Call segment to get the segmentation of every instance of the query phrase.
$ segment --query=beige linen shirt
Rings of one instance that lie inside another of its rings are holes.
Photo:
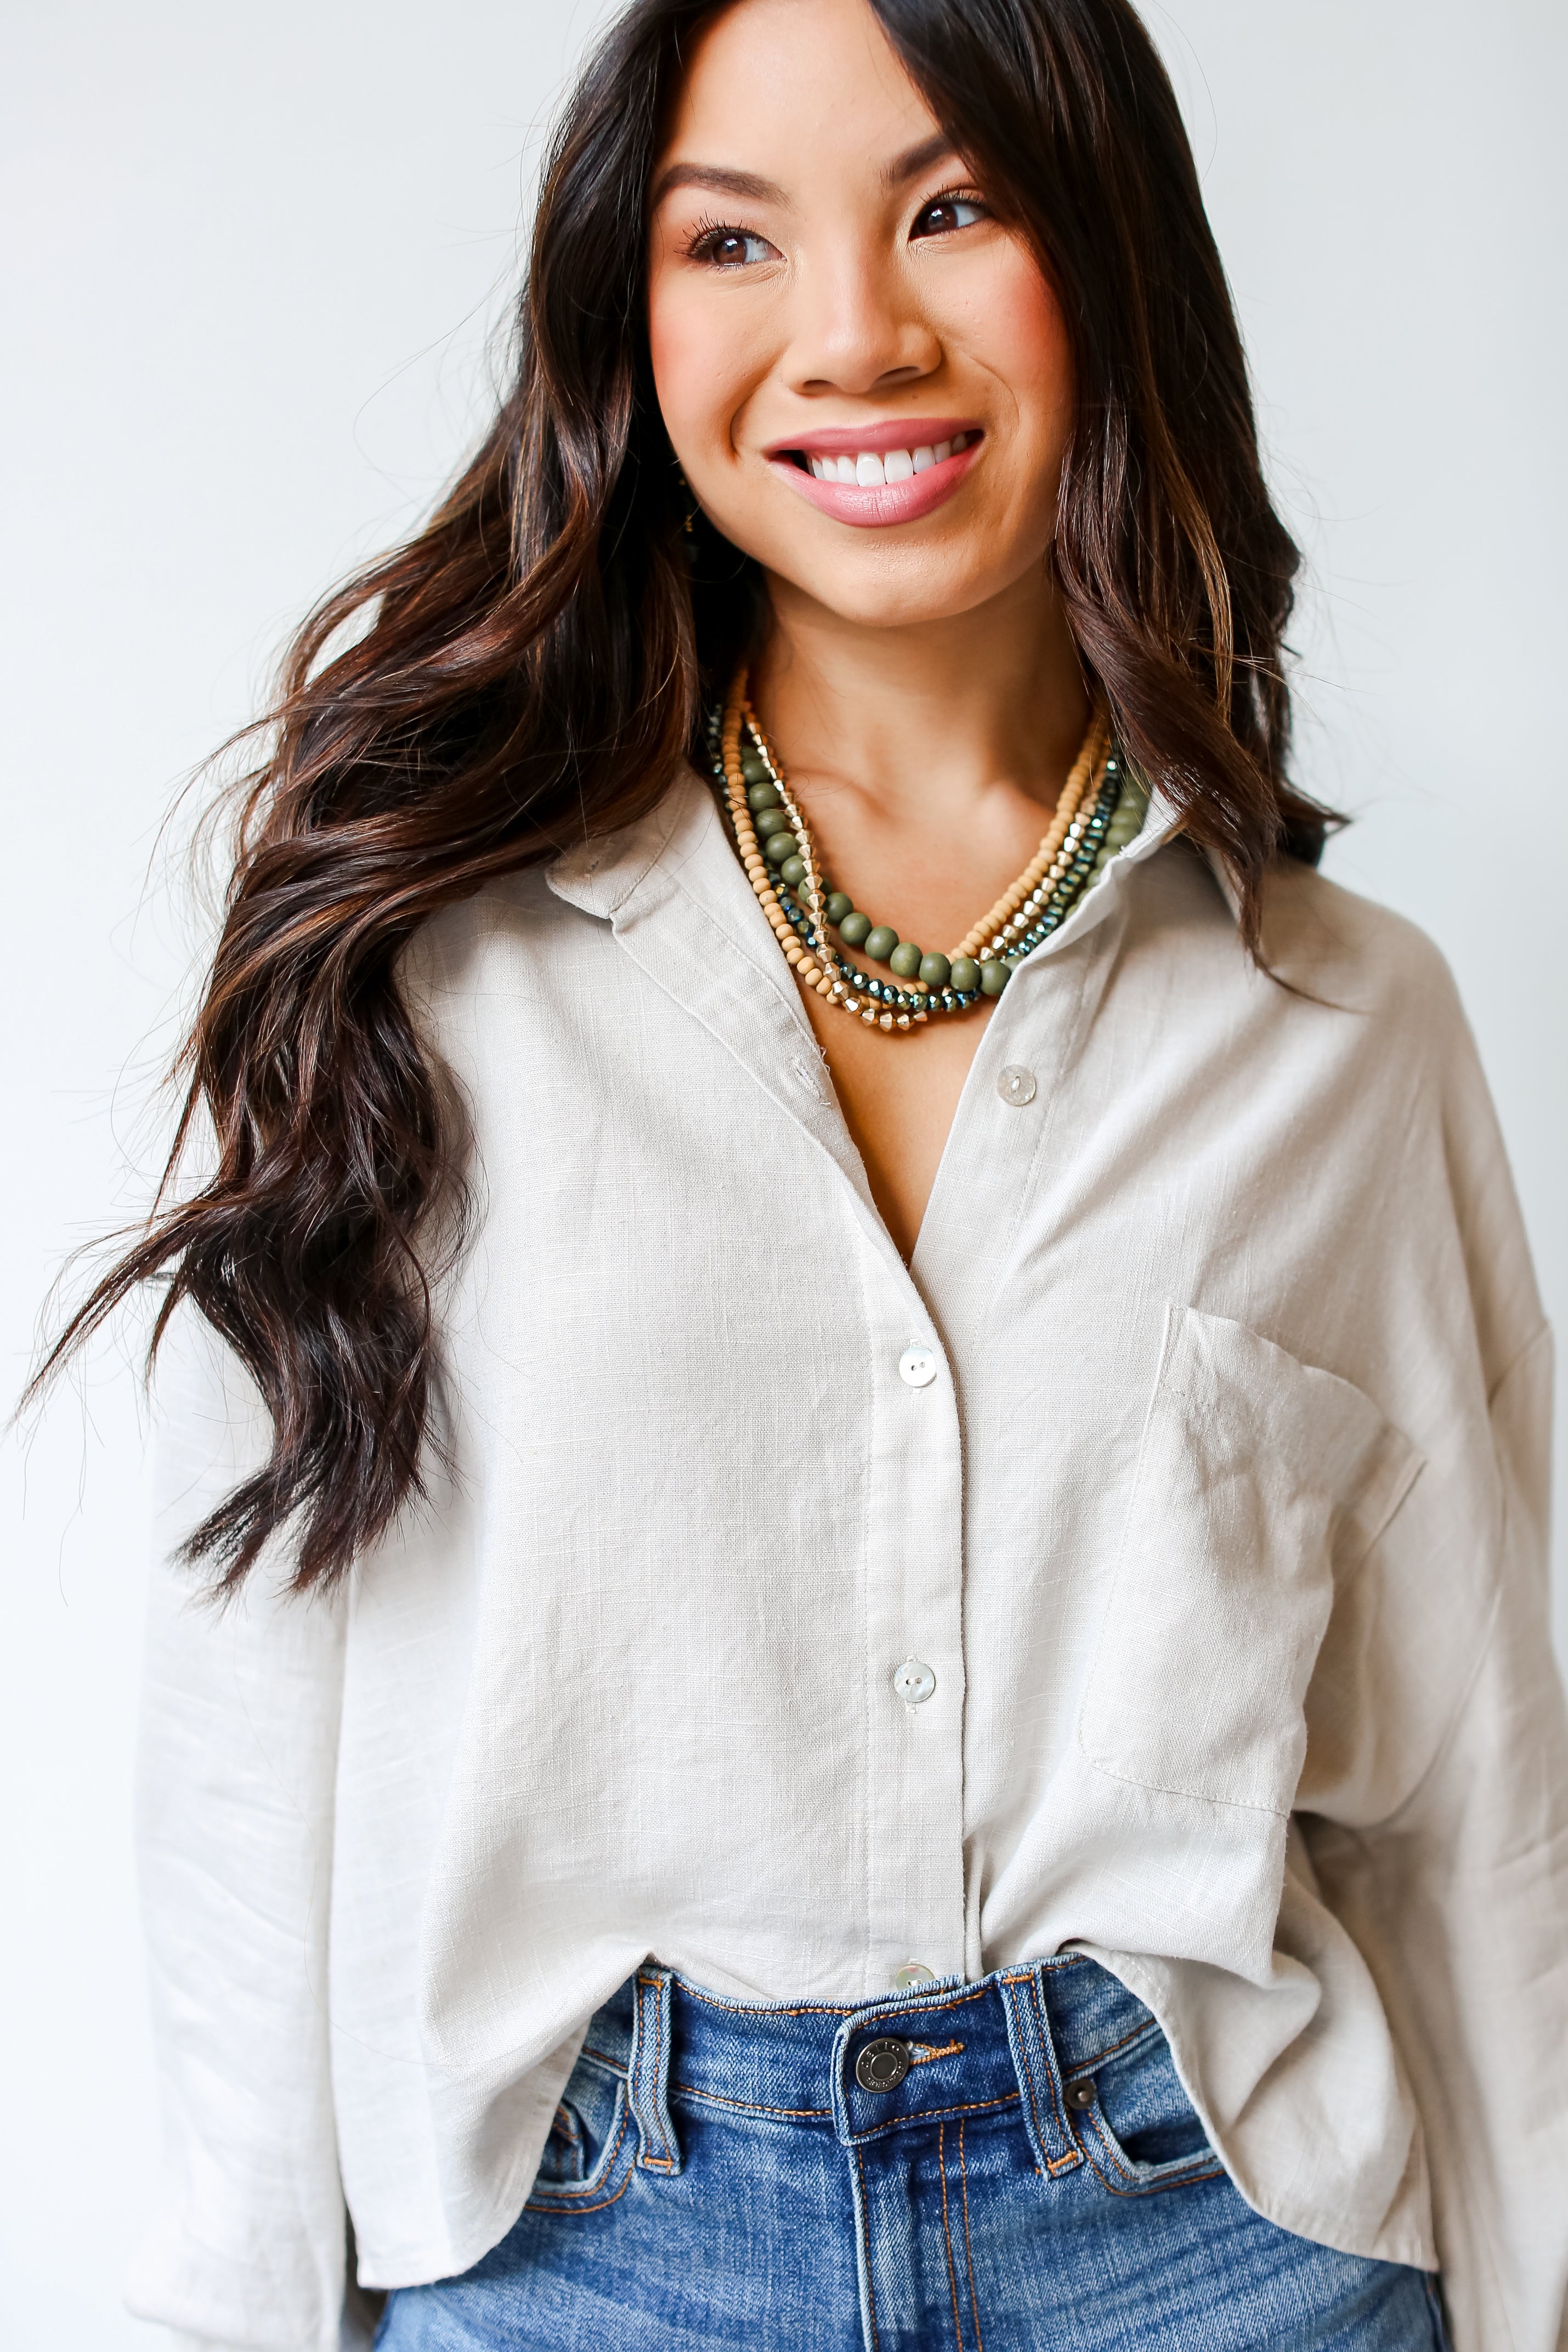
[[[166,2091],[170,2193],[133,2278],[133,2306],[202,2347],[325,2352],[340,2340],[347,2198],[364,2284],[419,2283],[471,2265],[517,2216],[588,2016],[646,1954],[739,2000],[871,1998],[906,1959],[964,1977],[1079,1945],[1149,2003],[1236,2188],[1274,2222],[1346,2251],[1442,2269],[1458,2352],[1547,2352],[1568,2340],[1568,1733],[1548,1642],[1543,1549],[1549,1343],[1493,1115],[1447,971],[1410,926],[1296,867],[1270,886],[1267,947],[1285,987],[1250,966],[1222,889],[1162,812],[1010,986],[980,1040],[909,1267],[882,1225],[796,992],[702,783],[686,778],[644,824],[444,914],[415,942],[408,986],[473,1122],[476,1234],[440,1301],[454,1475],[329,1602],[280,1601],[277,1559],[226,1615],[194,1605],[183,1573],[155,1574],[141,1797],[145,1891]],[[255,1399],[199,1328],[177,1334],[161,1383],[164,1542],[172,1544],[260,1444]],[[894,1682],[911,1659],[936,1679],[912,1707]]]

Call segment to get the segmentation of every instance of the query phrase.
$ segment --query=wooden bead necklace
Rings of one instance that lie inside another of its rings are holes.
[[[925,953],[887,926],[876,926],[824,880],[809,826],[746,694],[747,671],[739,670],[725,707],[709,717],[709,746],[716,777],[723,787],[741,862],[782,951],[801,983],[867,1024],[892,1033],[925,1024],[932,1013],[958,1014],[1001,994],[1017,963],[1061,925],[1105,863],[1140,830],[1148,802],[1112,748],[1108,723],[1096,709],[1042,841],[1030,865],[951,954]],[[862,971],[842,950],[862,950],[869,961],[887,966],[888,979]]]

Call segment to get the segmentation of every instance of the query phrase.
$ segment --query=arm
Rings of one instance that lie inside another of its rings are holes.
[[[1550,1382],[1550,1337],[1542,1328],[1502,1375],[1490,1402],[1496,1569],[1473,1640],[1451,1647],[1436,1623],[1444,1610],[1441,1528],[1432,1512],[1416,1509],[1403,1532],[1404,1560],[1384,1563],[1393,1583],[1425,1588],[1421,1608],[1397,1611],[1398,1655],[1363,1621],[1362,1703],[1389,1720],[1431,1705],[1437,1652],[1465,1667],[1439,1742],[1419,1781],[1388,1817],[1370,1824],[1314,1822],[1310,1838],[1324,1893],[1371,1966],[1425,2124],[1439,2252],[1457,2352],[1552,2352],[1568,2343],[1568,1721],[1551,1646],[1546,1557]]]
[[[338,2352],[344,2293],[345,2216],[338,2173],[329,2074],[325,1962],[344,1620],[343,1602],[279,1599],[279,1563],[263,1559],[238,1601],[220,1614],[200,1598],[200,1578],[171,1563],[169,1553],[266,1445],[266,1416],[243,1374],[207,1328],[187,1315],[172,1327],[159,1367],[158,1514],[139,1770],[138,1842],[164,2126],[166,2184],[161,2213],[133,2267],[128,2294],[133,2311],[172,2327],[183,2352]]]

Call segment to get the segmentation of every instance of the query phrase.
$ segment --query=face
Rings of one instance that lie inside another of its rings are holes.
[[[737,0],[695,44],[653,185],[648,314],[654,379],[665,425],[687,481],[712,523],[782,584],[860,624],[897,626],[969,612],[1043,574],[1072,404],[1071,359],[1061,309],[1029,246],[995,215],[967,164],[951,148],[862,0]]]

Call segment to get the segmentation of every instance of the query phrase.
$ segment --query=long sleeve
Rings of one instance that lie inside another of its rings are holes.
[[[1561,2032],[1568,2003],[1568,1722],[1551,1645],[1546,1553],[1551,1347],[1543,1328],[1507,1369],[1490,1402],[1498,1537],[1489,1606],[1472,1651],[1469,1682],[1424,1778],[1388,1820],[1360,1830],[1318,1824],[1312,1845],[1323,1889],[1372,1968],[1425,2122],[1438,2249],[1457,2352],[1547,2352],[1568,2344],[1568,2063]],[[1408,1649],[1420,1653],[1421,1631],[1412,1626]]]
[[[334,2138],[325,1976],[334,1786],[343,1644],[342,1605],[278,1599],[277,1564],[264,1560],[239,1601],[219,1612],[201,1597],[199,1580],[170,1560],[174,1546],[254,1460],[264,1441],[265,1420],[253,1390],[205,1327],[186,1317],[172,1330],[158,1370],[157,1520],[139,1773],[138,1838],[167,2173],[160,2214],[132,2268],[127,2299],[139,2315],[165,2323],[187,2352],[338,2352],[342,2336],[346,2221]]]

